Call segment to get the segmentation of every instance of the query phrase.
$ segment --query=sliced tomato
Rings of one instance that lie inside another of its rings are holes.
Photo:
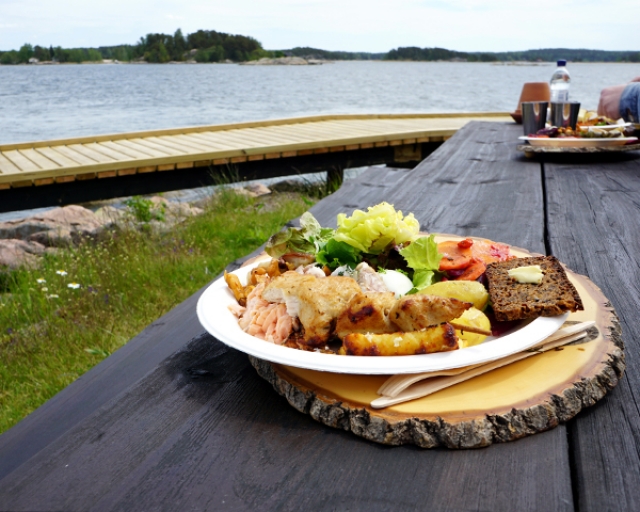
[[[444,256],[440,262],[439,270],[444,271],[464,269],[470,265],[473,259],[471,249],[468,247],[461,247],[458,241],[446,241],[438,243],[438,252]]]
[[[470,265],[466,267],[466,268],[462,274],[455,279],[458,280],[467,280],[474,281],[481,277],[486,270],[486,264],[482,260],[478,259],[473,259]]]

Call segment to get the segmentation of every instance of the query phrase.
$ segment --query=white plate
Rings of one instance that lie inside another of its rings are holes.
[[[455,368],[492,361],[527,349],[548,337],[561,327],[569,313],[555,317],[541,317],[522,325],[513,332],[497,338],[488,337],[483,344],[455,351],[430,354],[403,356],[344,356],[315,352],[304,351],[273,344],[245,333],[239,326],[237,319],[229,310],[228,306],[235,303],[235,299],[222,277],[211,284],[201,296],[197,304],[197,315],[201,324],[210,334],[229,346],[261,359],[290,366],[328,372],[354,374],[406,374]],[[246,275],[258,262],[234,272],[244,284]]]
[[[533,146],[562,147],[601,147],[625,145],[625,144],[635,142],[639,139],[635,137],[595,138],[572,138],[568,137],[562,138],[545,138],[522,136],[518,140],[526,141]]]
[[[616,129],[617,128],[624,128],[632,125],[632,123],[628,122],[626,123],[607,125],[579,125],[580,131],[592,131],[595,129],[599,129],[607,131]]]

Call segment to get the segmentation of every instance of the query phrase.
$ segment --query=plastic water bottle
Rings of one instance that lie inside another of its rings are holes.
[[[551,98],[551,102],[567,102],[569,99],[570,75],[566,68],[566,60],[557,60],[557,67],[552,76],[550,82]]]

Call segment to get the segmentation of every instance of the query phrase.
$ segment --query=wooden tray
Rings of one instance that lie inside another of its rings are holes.
[[[597,286],[586,277],[568,271],[568,275],[580,293],[585,310],[571,314],[566,322],[596,321],[596,326],[589,330],[588,337],[574,344],[544,353],[493,371],[426,397],[380,410],[372,409],[368,404],[378,396],[376,391],[387,377],[338,374],[288,367],[250,357],[252,365],[293,407],[326,425],[348,431],[372,441],[389,445],[414,444],[422,447],[475,448],[487,446],[495,442],[507,442],[556,427],[559,423],[568,421],[586,407],[593,405],[617,384],[625,369],[622,336],[615,311]]]

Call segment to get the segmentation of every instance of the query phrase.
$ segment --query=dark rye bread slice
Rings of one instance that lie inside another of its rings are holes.
[[[496,320],[501,321],[519,320],[544,316],[556,316],[568,311],[583,310],[582,301],[577,291],[568,278],[564,269],[558,259],[553,256],[539,257],[516,258],[508,261],[492,263],[487,266],[486,273],[490,297]],[[541,284],[521,283],[516,281],[507,274],[510,269],[531,265],[539,265],[544,275]]]

